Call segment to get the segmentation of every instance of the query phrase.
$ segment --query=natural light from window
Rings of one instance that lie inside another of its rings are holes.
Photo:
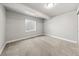
[[[36,30],[36,21],[27,19],[25,19],[25,32],[37,31]]]

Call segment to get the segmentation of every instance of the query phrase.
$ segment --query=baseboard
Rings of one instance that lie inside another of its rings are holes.
[[[1,55],[6,45],[6,42],[0,49],[0,55]]]
[[[39,34],[35,35],[27,37],[20,38],[9,41],[5,42],[5,43],[0,49],[0,54],[1,56],[2,52],[7,44],[10,43],[22,40],[28,39],[33,37],[40,36],[42,34]]]
[[[6,44],[18,41],[28,39],[33,37],[40,36],[42,34],[39,34],[31,36],[20,38],[9,41],[6,42]]]
[[[37,34],[39,35],[35,35],[27,37],[16,39],[9,41],[6,42],[0,50],[0,56],[1,54],[4,49],[6,45],[7,44],[13,42],[20,41],[18,40],[22,40],[25,39],[23,40],[34,37],[41,35],[42,34]],[[51,37],[56,38],[67,41],[73,43],[77,43],[77,41],[73,41],[68,39],[57,36],[52,35],[48,34],[44,34]]]
[[[68,39],[57,36],[56,36],[49,34],[45,34],[48,36],[59,39],[67,41],[73,43],[77,43],[77,41],[73,41]]]

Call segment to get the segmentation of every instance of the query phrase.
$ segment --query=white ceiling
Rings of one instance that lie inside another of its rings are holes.
[[[51,17],[52,16],[54,16],[64,13],[74,10],[76,10],[78,7],[79,3],[56,3],[58,4],[54,7],[50,9],[47,9],[44,7],[45,3],[22,3],[25,5],[31,8],[43,13]]]
[[[35,17],[44,18],[45,19],[49,19],[50,17],[42,13],[37,11],[37,10],[30,8],[28,6],[18,3],[5,3],[1,4],[1,5],[5,6],[7,10],[10,10],[15,11],[22,14],[29,15]]]

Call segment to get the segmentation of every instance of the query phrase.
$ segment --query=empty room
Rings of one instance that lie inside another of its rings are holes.
[[[79,3],[0,3],[0,56],[79,56],[79,40],[78,36],[79,30],[78,24],[79,26]]]

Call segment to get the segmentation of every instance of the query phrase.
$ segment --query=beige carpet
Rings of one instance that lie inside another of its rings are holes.
[[[79,54],[79,46],[76,44],[74,44],[69,42],[54,38],[46,36],[41,36],[33,38],[20,41],[8,44],[7,45],[4,50],[2,54],[2,56],[78,56]]]

